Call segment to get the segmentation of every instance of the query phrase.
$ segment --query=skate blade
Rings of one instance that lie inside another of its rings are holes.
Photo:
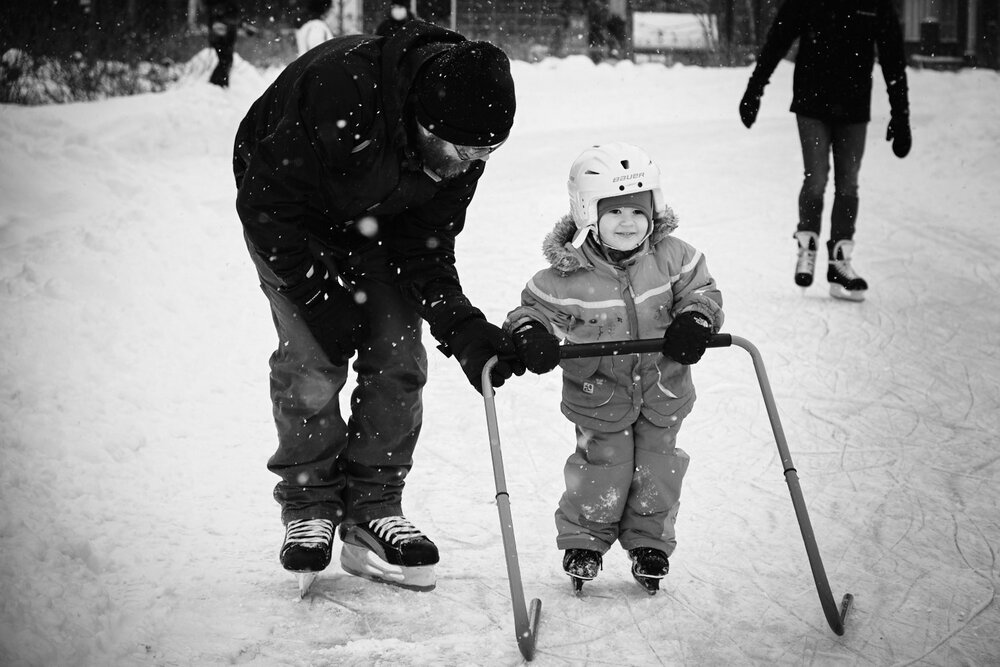
[[[311,587],[319,574],[315,572],[304,572],[302,573],[296,573],[299,595],[300,599],[304,598],[308,593]]]
[[[574,593],[578,598],[583,596],[582,588],[583,590],[583,584],[594,580],[597,577],[582,577],[568,572],[564,572],[570,577]]]
[[[379,583],[384,583],[411,590],[420,591],[429,591],[434,589],[436,585],[436,577],[433,565],[412,566],[408,567],[388,564],[371,551],[365,548],[350,544],[344,543],[342,547],[340,559],[342,568],[350,574]]]
[[[835,298],[855,302],[862,302],[865,298],[866,290],[855,290],[851,291],[846,289],[841,285],[834,283],[830,284],[830,295]]]
[[[649,595],[655,595],[659,589],[660,578],[634,577],[635,580],[642,589]]]

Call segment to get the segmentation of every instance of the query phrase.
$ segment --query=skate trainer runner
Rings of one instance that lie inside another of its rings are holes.
[[[779,10],[760,53],[739,108],[743,124],[750,128],[756,119],[764,89],[775,68],[797,38],[799,46],[795,64],[791,111],[796,114],[804,165],[804,178],[798,200],[799,221],[794,235],[799,247],[794,281],[803,288],[812,285],[820,233],[824,196],[830,170],[829,155],[833,155],[834,189],[829,240],[827,277],[832,297],[856,301],[863,301],[868,285],[852,267],[853,240],[859,206],[858,179],[870,115],[872,75],[876,47],[891,106],[891,116],[886,135],[896,156],[903,159],[911,149],[907,83],[901,27],[892,0],[786,0]]]
[[[423,318],[445,354],[454,356],[475,388],[485,363],[495,354],[514,354],[510,336],[489,322],[464,294],[455,267],[455,239],[466,223],[466,211],[491,152],[506,140],[515,114],[515,94],[507,57],[497,47],[416,20],[391,39],[356,35],[326,41],[290,64],[250,109],[237,131],[234,154],[238,214],[278,335],[278,346],[270,360],[270,387],[279,444],[267,467],[281,478],[274,490],[286,529],[279,560],[287,570],[306,573],[321,571],[329,564],[334,531],[339,527],[342,567],[352,574],[417,590],[433,589],[439,553],[434,543],[402,515],[402,492],[422,422],[421,390],[426,381],[427,357],[420,338]],[[346,422],[339,405],[352,356],[357,377]],[[494,387],[525,369],[516,362],[500,362],[491,374]]]
[[[565,550],[562,565],[578,589],[601,570],[603,556],[617,541],[628,551],[634,577],[650,593],[656,592],[676,545],[674,526],[689,456],[675,445],[680,426],[693,407],[695,396],[689,365],[701,359],[710,337],[723,324],[722,297],[700,251],[671,235],[678,223],[661,190],[659,169],[642,149],[619,142],[586,149],[572,165],[568,182],[570,211],[546,237],[542,248],[551,267],[538,272],[522,291],[521,306],[511,311],[503,327],[512,334],[520,358],[531,372],[544,373],[558,365],[560,338],[572,344],[663,337],[663,352],[562,360],[563,384],[561,411],[575,426],[577,447],[564,466],[566,488],[555,514],[558,548]]]

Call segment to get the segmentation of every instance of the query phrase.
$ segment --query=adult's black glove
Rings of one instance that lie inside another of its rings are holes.
[[[541,374],[551,371],[559,364],[559,339],[551,333],[540,322],[532,320],[518,328],[513,335],[513,340],[517,355],[529,371],[536,374]]]
[[[298,306],[301,315],[317,342],[332,364],[339,366],[346,365],[360,345],[370,334],[370,328],[366,315],[357,303],[354,294],[335,280],[327,276],[308,279],[295,287],[281,291]]]
[[[892,115],[887,128],[886,137],[886,141],[892,141],[892,152],[899,158],[903,158],[907,156],[912,146],[912,138],[908,114],[904,114]]]
[[[712,334],[712,325],[708,318],[702,314],[694,311],[687,311],[677,316],[669,326],[664,334],[663,354],[668,357],[684,365],[693,364],[700,360],[704,353]]]
[[[482,394],[481,375],[486,363],[495,355],[500,357],[489,374],[492,387],[499,387],[513,375],[524,375],[525,365],[517,358],[516,349],[510,336],[497,326],[491,324],[484,319],[477,317],[463,321],[451,335],[447,341],[448,346],[458,361],[471,384]]]
[[[739,108],[740,118],[745,127],[750,128],[754,123],[759,111],[761,98],[764,91],[752,83],[748,83],[747,88],[740,102]]]

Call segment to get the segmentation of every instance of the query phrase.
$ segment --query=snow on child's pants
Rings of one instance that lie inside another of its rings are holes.
[[[577,449],[568,459],[564,468],[566,488],[556,512],[557,546],[561,549],[582,548],[605,552],[618,540],[625,549],[643,546],[656,548],[670,555],[677,545],[674,528],[683,479],[690,461],[688,455],[676,446],[676,438],[681,422],[671,427],[658,427],[641,416],[631,428],[611,433],[603,433],[576,426]]]

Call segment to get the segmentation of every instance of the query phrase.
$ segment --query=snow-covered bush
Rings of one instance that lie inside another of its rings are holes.
[[[104,99],[118,96],[161,91],[178,78],[178,68],[171,63],[159,64],[144,61],[134,65],[120,62],[99,60],[88,62],[79,55],[69,59],[35,58],[20,49],[9,49],[0,59],[0,103],[35,105]]]

